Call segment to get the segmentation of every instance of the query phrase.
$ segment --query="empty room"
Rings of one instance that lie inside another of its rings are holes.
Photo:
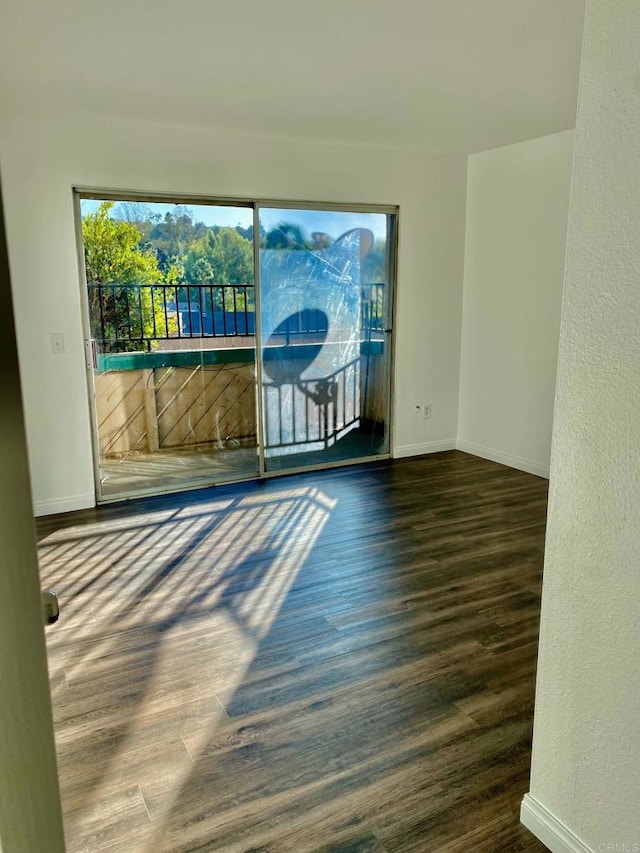
[[[637,150],[640,13],[630,0],[452,0],[245,4],[103,4],[9,0],[0,34],[0,160],[5,256],[0,568],[0,850],[4,853],[177,853],[191,851],[298,853],[629,851],[640,848],[638,761],[638,440]]]

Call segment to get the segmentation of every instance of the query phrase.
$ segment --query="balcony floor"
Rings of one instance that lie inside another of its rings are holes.
[[[103,496],[107,499],[137,495],[156,494],[218,483],[247,479],[258,475],[258,459],[256,447],[238,447],[219,449],[213,444],[170,450],[163,450],[156,453],[134,452],[115,457],[106,457],[101,460],[101,479]]]
[[[258,456],[256,446],[225,447],[221,449],[211,442],[210,444],[160,451],[156,453],[133,452],[119,456],[104,457],[101,461],[101,480],[103,497],[108,500],[133,496],[157,494],[258,477]],[[368,430],[359,429],[353,431],[331,446],[306,452],[296,452],[294,447],[286,455],[272,456],[267,459],[267,472],[292,470],[312,465],[325,465],[378,456],[384,452],[384,438],[373,434]]]

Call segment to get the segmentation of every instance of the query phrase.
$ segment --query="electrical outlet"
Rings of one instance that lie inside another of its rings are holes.
[[[431,418],[432,410],[432,404],[430,403],[427,403],[423,404],[422,409],[423,419],[427,419]]]
[[[423,415],[423,408],[422,404],[416,404],[414,409],[415,413],[417,416],[422,417]]]

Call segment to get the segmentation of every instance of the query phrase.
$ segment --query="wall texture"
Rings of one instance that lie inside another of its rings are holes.
[[[398,456],[454,447],[457,424],[466,178],[466,157],[430,157],[420,153],[214,133],[173,125],[105,121],[78,114],[52,118],[14,116],[3,122],[0,132],[0,150],[5,188],[7,226],[35,506],[38,514],[92,505],[93,493],[89,408],[85,377],[78,275],[71,189],[73,185],[139,190],[322,201],[400,204],[400,228],[394,453]],[[48,332],[63,332],[66,352],[52,356],[48,350]],[[432,402],[432,419],[424,421],[415,414],[415,402]]]
[[[557,396],[551,469],[551,484],[530,794],[523,804],[523,819],[541,835],[548,830],[557,850],[640,850],[640,525],[640,284],[640,156],[640,6],[636,0],[588,0],[569,222],[566,277],[561,324]]]
[[[573,131],[569,131],[474,155],[469,157],[458,448],[541,475],[549,476],[552,426],[573,143]]]

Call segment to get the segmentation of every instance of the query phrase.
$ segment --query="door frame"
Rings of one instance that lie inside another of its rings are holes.
[[[396,345],[395,325],[397,292],[397,274],[400,207],[394,204],[379,204],[297,200],[255,197],[216,196],[207,194],[156,192],[82,186],[74,184],[72,191],[80,289],[80,299],[93,463],[94,487],[97,505],[148,496],[194,490],[249,480],[262,479],[378,461],[392,458],[395,426],[395,379]],[[181,486],[179,490],[170,487],[113,496],[103,495],[101,484],[99,432],[86,274],[83,246],[81,204],[81,199],[147,202],[161,202],[169,204],[227,206],[251,208],[253,212],[253,245],[254,267],[256,403],[258,474]],[[389,449],[387,453],[271,471],[265,469],[264,440],[262,349],[261,343],[260,272],[259,218],[261,208],[358,213],[375,213],[390,216],[388,271],[391,291],[386,297],[385,340],[391,344],[385,347],[387,427],[389,433]]]

